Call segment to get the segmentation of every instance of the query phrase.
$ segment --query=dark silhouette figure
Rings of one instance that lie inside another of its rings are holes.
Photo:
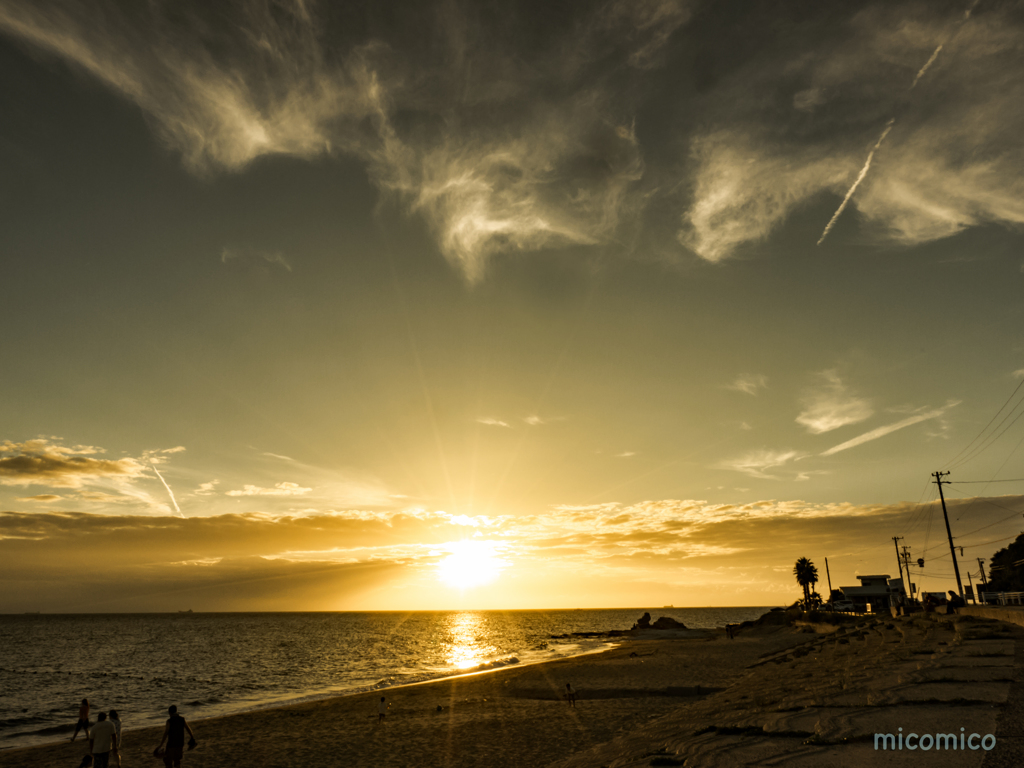
[[[575,705],[577,697],[577,693],[572,687],[570,683],[566,683],[566,692],[565,696],[571,708],[575,708]]]
[[[112,751],[111,756],[116,759],[116,764],[117,768],[121,768],[121,760],[122,726],[117,710],[110,710],[108,717],[115,727],[116,731],[116,743]]]
[[[196,746],[195,736],[190,727],[182,716],[178,715],[176,705],[171,705],[168,710],[170,717],[166,722],[164,734],[158,747],[154,754],[159,754],[166,741],[167,746],[162,755],[165,768],[180,768],[185,745],[184,733],[188,732],[190,739],[187,747],[191,750]]]
[[[95,768],[108,768],[111,752],[117,747],[117,730],[115,724],[107,719],[107,713],[101,711],[97,716],[97,722],[91,729],[89,736],[90,752],[93,756]]]
[[[70,740],[75,741],[79,731],[83,730],[87,738],[88,736],[90,723],[89,722],[89,703],[87,699],[83,699],[79,711],[78,721],[76,725],[74,733]]]

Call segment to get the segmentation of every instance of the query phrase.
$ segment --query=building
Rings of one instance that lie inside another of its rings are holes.
[[[890,579],[890,575],[864,575],[856,577],[861,581],[861,586],[840,587],[845,599],[853,602],[857,610],[863,612],[868,610],[869,605],[872,612],[888,612],[890,605],[895,605],[906,600],[906,594],[902,578],[898,579]]]

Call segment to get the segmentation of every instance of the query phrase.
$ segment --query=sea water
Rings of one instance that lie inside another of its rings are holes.
[[[600,650],[613,642],[606,638],[553,638],[557,635],[630,628],[646,609],[653,617],[668,616],[697,629],[758,618],[767,608],[635,608],[592,610],[404,612],[0,615],[0,749],[58,740],[72,735],[81,699],[88,698],[93,712],[117,709],[126,730],[163,723],[168,705],[175,704],[189,720],[309,699],[372,690],[448,676],[546,660]]]

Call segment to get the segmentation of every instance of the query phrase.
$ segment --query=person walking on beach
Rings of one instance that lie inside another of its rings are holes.
[[[167,747],[163,754],[163,761],[166,768],[180,768],[185,744],[184,733],[188,732],[190,739],[188,746],[191,750],[196,744],[195,737],[190,727],[182,716],[178,715],[176,705],[171,705],[168,710],[170,716],[166,723],[164,733],[157,751],[158,753],[166,741]]]
[[[384,696],[380,696],[380,701],[378,705],[378,724],[384,721],[388,709],[390,705],[386,703],[386,700]]]
[[[112,751],[112,755],[115,759],[117,768],[121,768],[121,758],[120,751],[122,740],[122,723],[116,710],[110,710],[108,716],[110,721],[114,724],[116,731],[116,740],[115,745]]]
[[[94,768],[108,768],[111,750],[117,746],[117,730],[115,725],[107,719],[107,713],[101,711],[97,716],[97,723],[91,728],[89,736],[90,751],[94,760]]]
[[[89,731],[89,703],[87,699],[83,699],[79,711],[78,721],[73,735],[70,740],[74,742],[78,734],[79,730],[84,730],[85,736],[88,739]]]
[[[572,687],[570,683],[566,683],[566,692],[565,696],[571,708],[575,708],[575,706],[577,695],[576,691]]]

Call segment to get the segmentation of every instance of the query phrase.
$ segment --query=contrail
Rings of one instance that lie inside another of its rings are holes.
[[[166,488],[175,510],[181,518],[185,518],[184,517],[177,503],[172,490],[162,475],[151,461],[151,467]]]
[[[865,177],[870,167],[874,155],[888,134],[895,121],[895,116],[889,120],[878,140],[870,152],[860,173],[843,200],[836,212],[828,223],[817,243],[820,246],[827,236],[833,226],[845,209],[854,192]],[[917,73],[908,91],[912,91],[936,60],[945,45],[940,43]],[[980,0],[972,0],[951,39],[956,39],[965,24],[970,18],[972,12]]]
[[[837,210],[825,228],[821,237],[816,245],[821,245],[829,233],[831,229],[843,212],[855,191],[866,175],[871,165],[872,160],[875,153],[879,148],[890,131],[895,122],[895,118],[891,118],[886,125],[880,137],[870,152],[862,169]]]
[[[931,56],[924,65],[917,73],[910,88],[912,90],[921,78],[927,71],[937,58],[943,47],[941,43],[935,50]]]

